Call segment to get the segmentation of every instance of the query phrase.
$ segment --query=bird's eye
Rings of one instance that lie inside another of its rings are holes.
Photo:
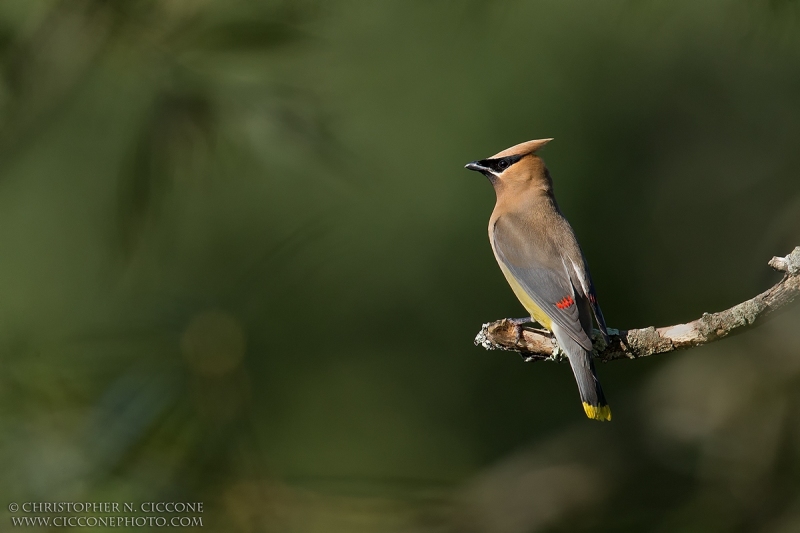
[[[498,163],[498,167],[500,171],[502,171],[508,168],[509,164],[510,163],[506,160],[502,160]]]

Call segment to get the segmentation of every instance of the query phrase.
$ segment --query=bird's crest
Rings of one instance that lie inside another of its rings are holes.
[[[521,143],[506,149],[494,155],[488,159],[493,159],[515,155],[522,155],[522,156],[534,153],[549,142],[553,140],[553,138],[549,138],[545,139],[533,140]]]

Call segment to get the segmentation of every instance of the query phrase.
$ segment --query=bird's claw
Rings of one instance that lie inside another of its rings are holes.
[[[531,322],[531,317],[522,317],[524,318],[507,319],[509,323],[511,323],[514,329],[514,334],[515,344],[519,343],[522,337],[523,325]]]
[[[520,341],[522,337],[523,328],[521,324],[514,324],[514,334],[515,344],[519,344]]]

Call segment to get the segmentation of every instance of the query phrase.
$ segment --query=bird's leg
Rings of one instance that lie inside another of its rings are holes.
[[[526,328],[530,331],[546,336],[552,336],[552,332],[550,330],[543,328]]]
[[[519,343],[521,338],[523,329],[522,326],[533,321],[532,317],[524,317],[520,318],[513,318],[507,319],[514,327],[515,340],[515,344]]]
[[[515,343],[517,343],[521,340],[522,332],[525,328],[521,327],[525,324],[533,323],[531,324],[541,325],[531,317],[524,317],[520,318],[513,318],[505,319],[513,325],[515,334]],[[553,334],[550,330],[543,328],[526,328],[530,331],[546,336],[550,336]]]

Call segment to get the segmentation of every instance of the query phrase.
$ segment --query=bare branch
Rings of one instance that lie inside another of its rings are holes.
[[[610,341],[607,345],[599,331],[593,330],[594,354],[603,361],[618,359],[632,359],[701,345],[726,337],[762,323],[770,315],[793,302],[800,294],[800,245],[785,257],[775,257],[768,262],[772,268],[785,273],[783,279],[766,291],[753,298],[721,312],[710,314],[706,313],[700,318],[688,323],[659,328],[649,327],[641,329],[622,330],[608,329]],[[521,332],[516,324],[508,318],[484,324],[474,343],[490,350],[499,349],[519,352],[527,361],[542,360],[561,360],[564,356],[555,339],[548,331],[523,328]]]

